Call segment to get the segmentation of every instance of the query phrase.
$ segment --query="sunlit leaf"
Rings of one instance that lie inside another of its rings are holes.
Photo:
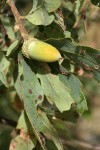
[[[52,104],[54,103],[61,112],[66,111],[64,110],[69,110],[71,106],[72,103],[74,102],[69,92],[68,86],[67,88],[62,82],[61,83],[58,76],[51,73],[49,72],[48,74],[46,70],[44,70],[46,69],[42,67],[39,71],[38,76],[41,82],[42,90],[43,88],[44,93],[46,96],[49,102]]]
[[[32,13],[26,16],[26,19],[30,21],[32,24],[37,25],[42,25],[46,26],[52,23],[54,19],[54,16],[53,15],[49,15],[47,11],[42,7],[39,8]]]

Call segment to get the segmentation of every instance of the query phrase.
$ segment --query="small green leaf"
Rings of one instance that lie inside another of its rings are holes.
[[[8,56],[16,50],[19,42],[18,40],[15,40],[9,47],[7,51],[6,57],[7,56]]]
[[[60,4],[61,6],[61,1],[59,0],[45,0],[45,4],[44,2],[45,7],[48,12],[52,12],[59,8]]]
[[[53,15],[49,15],[47,11],[42,7],[39,8],[32,13],[26,16],[26,19],[30,21],[32,24],[37,25],[42,25],[46,26],[52,23],[54,19],[54,16]]]
[[[71,90],[70,94],[71,92],[71,95],[75,102],[79,102],[80,100],[80,95],[81,87],[82,85],[80,81],[77,77],[72,74],[70,76],[66,77],[69,83],[69,85]]]
[[[10,64],[10,63],[6,58],[2,52],[0,52],[0,79],[3,84],[7,87],[8,86],[7,77],[6,77]]]
[[[33,6],[30,12],[28,13],[31,14],[32,13],[37,9],[43,5],[43,0],[33,0]]]
[[[88,110],[86,99],[83,93],[81,91],[80,93],[80,101],[77,106],[77,109],[80,114],[81,115],[82,115],[84,111]]]
[[[74,7],[75,11],[75,15],[77,16],[79,13],[80,4],[80,0],[76,0],[74,4],[75,9]]]
[[[65,38],[71,38],[71,33],[69,31],[66,31],[64,32]]]
[[[17,127],[15,128],[20,129],[24,129],[24,131],[28,131],[28,128],[26,123],[26,119],[25,112],[23,110],[22,112],[19,119],[17,123]]]

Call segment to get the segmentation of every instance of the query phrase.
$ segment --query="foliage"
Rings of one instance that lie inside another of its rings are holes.
[[[21,13],[21,10],[25,11],[25,9],[29,10],[29,13],[21,18],[25,20],[24,24],[29,34],[30,35],[42,41],[44,41],[56,47],[60,52],[63,58],[63,62],[45,63],[33,60],[27,58],[22,55],[22,46],[24,42],[18,31],[17,34],[13,29],[15,22],[13,15],[8,5],[0,1],[1,14],[0,15],[0,117],[6,118],[8,123],[10,122],[12,129],[8,129],[7,133],[10,132],[16,128],[17,132],[9,138],[10,144],[10,149],[22,150],[29,149],[27,150],[36,149],[53,149],[64,150],[63,145],[59,133],[56,129],[57,127],[56,125],[59,120],[59,130],[63,130],[66,121],[75,122],[84,112],[88,110],[87,103],[84,95],[82,91],[82,84],[78,76],[78,69],[82,69],[86,72],[93,75],[94,79],[100,82],[100,51],[89,47],[79,45],[78,30],[82,27],[85,20],[83,14],[83,9],[84,1],[82,0],[71,1],[61,0],[33,0],[33,2],[27,0],[21,1],[16,0],[15,2],[16,6],[21,5],[22,8],[18,7],[19,12]],[[98,5],[99,1],[92,1],[91,2],[96,5]],[[0,129],[0,138],[4,131]],[[86,4],[84,10],[87,11]],[[69,138],[70,135],[65,138],[70,139]],[[31,4],[32,6],[31,11],[30,8]],[[9,148],[9,142],[7,142],[8,146]],[[70,132],[66,130],[65,132]],[[0,147],[2,145],[0,142]]]

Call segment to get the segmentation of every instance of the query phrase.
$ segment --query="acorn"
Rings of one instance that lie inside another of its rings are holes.
[[[37,39],[31,38],[28,40],[24,41],[22,49],[23,54],[28,58],[34,59],[39,61],[46,62],[54,62],[60,59],[61,57],[62,59],[60,52],[53,46],[45,42],[39,40]]]

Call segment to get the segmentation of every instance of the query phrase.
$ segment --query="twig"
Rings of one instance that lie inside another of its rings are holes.
[[[28,40],[29,35],[28,34],[28,33],[25,28],[21,19],[21,17],[13,1],[12,0],[8,0],[7,2],[11,8],[12,11],[16,21],[16,26],[17,24],[19,31],[20,29],[21,36],[22,36],[24,40]]]
[[[65,145],[75,148],[80,148],[81,150],[85,149],[83,150],[100,150],[100,147],[95,145],[95,146],[89,143],[84,142],[84,141],[73,140],[67,141],[69,140],[64,141],[66,140],[61,139],[61,142]]]

